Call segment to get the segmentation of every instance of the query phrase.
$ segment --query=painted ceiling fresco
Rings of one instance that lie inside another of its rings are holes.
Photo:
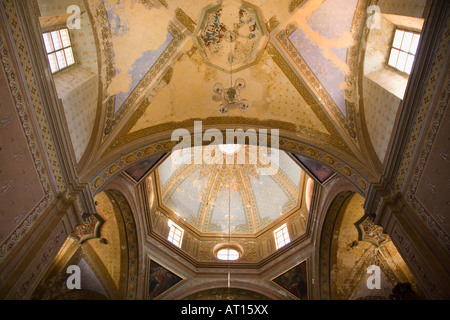
[[[256,61],[257,56],[268,41],[267,32],[260,18],[256,7],[237,1],[232,1],[213,6],[205,11],[203,21],[198,33],[197,38],[200,47],[206,61],[224,71],[237,71]]]
[[[226,161],[226,154],[217,148],[212,152],[214,161],[204,161],[196,163],[198,161],[178,161],[180,151],[175,152],[160,165],[157,170],[159,181],[160,195],[163,205],[189,223],[200,231],[210,233],[256,233],[274,220],[297,207],[301,193],[300,183],[301,169],[294,160],[284,152],[279,152],[279,160],[270,159],[270,155],[273,150],[258,147],[257,159],[251,162],[252,152],[248,146],[239,145],[240,149],[230,156],[233,161]],[[267,167],[269,161],[275,170],[269,174],[260,169]],[[209,147],[196,147],[203,150],[203,157],[210,157]]]
[[[320,7],[311,14],[306,21],[309,28],[301,28],[302,23],[299,17],[293,16],[294,21],[287,28],[293,32],[287,37],[289,42],[294,48],[296,52],[306,64],[337,106],[344,116],[347,116],[345,93],[346,83],[346,76],[349,72],[349,68],[346,64],[348,51],[348,46],[354,41],[345,36],[350,34],[353,20],[358,0],[327,0],[322,3]],[[292,51],[292,47],[286,46],[287,52]],[[331,20],[331,13],[334,13]]]
[[[113,3],[106,1],[105,6],[110,25],[113,42],[119,44],[114,52],[116,65],[115,69],[116,79],[110,86],[110,93],[115,93],[114,102],[114,115],[119,110],[135,91],[138,85],[149,73],[157,61],[158,61],[175,38],[168,27],[166,32],[164,41],[160,44],[152,45],[152,34],[145,32],[138,38],[134,37],[130,37],[129,33],[136,21],[131,20],[136,9],[132,7],[126,8],[124,2]],[[137,53],[133,58],[134,47],[128,47],[129,56],[119,49],[125,46],[135,44],[136,41],[149,44],[143,48],[143,50],[138,57]],[[123,81],[118,85],[119,79]],[[161,27],[166,29],[166,26]]]
[[[241,78],[247,81],[245,96],[251,106],[245,115],[234,109],[228,116],[238,122],[241,116],[253,123],[269,121],[281,129],[286,129],[308,138],[341,148],[347,152],[355,148],[357,141],[354,113],[354,85],[351,81],[355,45],[355,23],[364,11],[359,0],[295,0],[275,1],[263,0],[243,1],[233,0],[211,1],[193,1],[103,0],[96,8],[105,48],[103,54],[107,63],[104,74],[106,117],[103,129],[103,140],[107,153],[125,144],[159,132],[165,128],[176,128],[177,124],[192,121],[193,117],[220,122],[221,115],[211,92],[216,83],[227,84],[234,79]]]

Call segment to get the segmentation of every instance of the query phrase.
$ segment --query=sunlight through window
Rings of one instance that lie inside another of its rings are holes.
[[[420,34],[403,30],[397,29],[395,32],[395,34],[389,59],[388,65],[395,68],[400,71],[405,73],[410,74],[412,69],[420,38]]]
[[[184,232],[184,230],[180,227],[174,223],[170,220],[169,221],[169,227],[170,227],[168,239],[169,241],[178,247],[181,248],[182,240]]]
[[[216,255],[219,260],[223,260],[232,261],[239,259],[240,255],[240,254],[237,250],[230,248],[225,248],[220,250],[219,250]]]
[[[276,249],[278,249],[284,246],[290,242],[290,239],[288,231],[287,226],[288,225],[284,224],[283,225],[274,231],[274,235],[275,239]]]
[[[48,57],[48,59],[52,73],[62,70],[76,63],[75,62],[68,29],[64,28],[59,30],[54,31],[45,33],[43,35],[44,42]]]

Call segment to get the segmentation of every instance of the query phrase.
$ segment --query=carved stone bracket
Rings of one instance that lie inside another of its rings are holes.
[[[94,214],[83,214],[84,224],[75,226],[74,231],[68,236],[82,244],[89,239],[100,238],[100,229],[103,223],[100,217]]]
[[[359,241],[365,241],[374,244],[377,248],[386,242],[389,241],[389,236],[383,232],[383,228],[377,225],[373,222],[369,216],[364,216],[361,220],[356,223],[355,224],[359,232]]]

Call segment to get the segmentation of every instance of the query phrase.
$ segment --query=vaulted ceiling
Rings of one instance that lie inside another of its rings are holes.
[[[358,112],[361,103],[358,82],[360,70],[359,55],[361,34],[366,4],[359,0],[237,1],[233,0],[213,1],[161,1],[103,0],[93,5],[92,18],[97,31],[94,35],[99,51],[98,74],[102,89],[89,153],[82,158],[85,179],[90,179],[93,191],[98,190],[110,176],[150,155],[172,150],[176,143],[170,139],[173,131],[184,127],[192,132],[194,120],[201,120],[204,130],[210,128],[227,129],[231,126],[244,129],[278,129],[280,133],[280,148],[308,156],[351,178],[364,193],[369,179],[375,176],[379,162],[362,130]],[[237,79],[244,79],[246,89],[240,91],[240,98],[249,101],[247,110],[231,109],[225,114],[220,113],[221,97],[212,90],[218,85],[226,89],[234,85]]]

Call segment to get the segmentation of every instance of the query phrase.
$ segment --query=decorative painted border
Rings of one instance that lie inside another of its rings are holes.
[[[289,4],[289,12],[291,13],[299,6],[305,1],[303,0],[291,0],[291,2]]]
[[[45,161],[42,157],[42,152],[38,144],[35,140],[36,135],[35,130],[30,120],[32,118],[23,98],[26,94],[22,90],[21,86],[17,84],[15,80],[19,73],[13,63],[13,54],[7,46],[3,29],[0,28],[0,58],[6,73],[6,77],[9,82],[10,91],[16,105],[17,112],[24,131],[25,138],[27,139],[29,149],[34,161],[36,171],[40,178],[40,182],[44,192],[44,196],[42,199],[28,215],[26,219],[16,229],[3,244],[0,250],[0,263],[2,263],[11,250],[23,239],[23,237],[35,224],[40,215],[47,209],[55,198],[53,191],[51,190],[50,181],[44,165]],[[45,115],[38,95],[30,61],[25,46],[23,37],[19,37],[21,31],[12,1],[4,0],[2,5],[6,10],[12,29],[23,68],[30,91],[29,93],[36,111],[39,124],[44,127],[41,132],[44,136],[47,146],[47,151],[54,152],[51,136],[48,127],[45,123]],[[59,168],[55,152],[53,160],[50,152],[49,154],[54,172]],[[64,188],[61,184],[59,188]]]
[[[436,53],[432,69],[426,80],[427,84],[421,104],[420,108],[415,118],[415,122],[409,136],[408,144],[403,154],[402,162],[397,174],[395,183],[392,194],[398,193],[401,189],[408,171],[414,154],[417,142],[420,136],[424,120],[429,110],[433,95],[436,93],[436,85],[441,73],[446,71],[443,65],[446,61],[445,57],[448,56],[448,44],[450,40],[450,22],[449,20],[440,40],[440,46]]]
[[[47,116],[44,110],[37,86],[33,68],[23,34],[24,34],[16,12],[16,8],[13,0],[1,0],[7,18],[9,23],[10,32],[15,41],[15,50],[17,50],[17,56],[22,66],[22,71],[25,77],[24,78],[28,86],[27,93],[34,108],[34,115],[38,123],[45,147],[49,158],[49,162],[59,191],[62,192],[66,190],[67,186],[61,170],[60,163],[56,153],[55,145],[47,120]],[[5,46],[0,55],[8,61],[13,61],[12,48],[8,51]],[[6,46],[5,38],[5,34],[2,33],[2,45]],[[11,74],[17,74],[16,71]],[[22,96],[24,96],[22,91]]]
[[[274,120],[259,120],[255,118],[249,118],[234,116],[226,117],[210,117],[202,120],[203,125],[230,125],[234,124],[241,125],[253,125],[259,128],[270,128],[284,130],[297,133],[295,134],[311,137],[316,140],[322,141],[338,147],[351,154],[352,152],[343,139],[339,139],[340,135],[328,120],[324,120],[327,130],[332,130],[333,134],[328,135],[308,128],[298,128],[295,124]],[[152,103],[146,99],[136,110],[130,119],[123,127],[105,151],[105,154],[109,153],[118,148],[141,138],[166,131],[172,131],[181,128],[191,127],[195,119],[190,119],[178,122],[170,122],[157,125],[130,133],[130,131],[145,112],[147,107]],[[317,107],[318,111],[323,117],[322,119],[326,119],[325,114]],[[162,80],[158,87],[165,85]]]
[[[427,133],[426,133],[424,145],[420,154],[421,155],[415,167],[413,176],[405,197],[407,201],[411,204],[415,211],[420,217],[427,227],[431,229],[432,233],[444,246],[450,253],[450,240],[448,234],[443,229],[425,209],[421,203],[416,199],[415,195],[424,169],[431,152],[434,141],[438,132],[438,128],[443,125],[445,125],[442,121],[445,111],[449,104],[450,98],[450,82],[448,74],[447,76],[446,84],[435,112],[433,116],[434,121],[430,126]]]
[[[280,68],[284,72],[286,76],[312,109],[315,114],[324,125],[330,134],[325,141],[337,146],[346,151],[351,153],[350,149],[331,122],[328,118],[326,114],[319,105],[315,98],[309,93],[308,89],[304,87],[303,83],[280,53],[271,42],[266,47],[268,53],[269,53]],[[305,68],[308,68],[305,63]]]
[[[174,54],[185,38],[185,35],[171,22],[168,27],[168,31],[174,38],[144,77],[133,90],[116,113],[115,112],[115,95],[108,98],[106,105],[106,116],[103,133],[103,141],[109,135],[120,120],[129,109],[136,101],[140,94],[160,72]],[[106,86],[110,83],[116,74],[115,66],[115,55],[113,45],[110,23],[104,3],[102,1],[97,8],[97,12],[99,19],[103,41],[105,45],[106,49],[107,72],[106,73]]]
[[[314,73],[309,67],[301,55],[297,50],[289,38],[291,34],[297,30],[296,24],[289,24],[286,29],[281,31],[277,36],[277,38],[283,47],[292,59],[305,77],[310,83],[314,89],[317,94],[323,99],[328,108],[332,110],[334,114],[338,117],[341,122],[346,122],[345,118],[327,91],[322,85]]]
[[[177,8],[175,12],[176,18],[192,33],[194,32],[196,28],[196,24],[181,8]]]
[[[269,34],[270,33],[280,24],[278,23],[280,23],[276,17],[277,16],[272,16],[266,23],[266,28]]]
[[[128,202],[122,193],[116,190],[109,190],[105,192],[114,200],[118,207],[123,219],[123,223],[126,235],[128,258],[128,268],[127,279],[126,294],[125,298],[128,300],[136,300],[138,292],[137,288],[138,282],[139,257],[138,242],[136,226],[132,211]]]
[[[436,84],[442,72],[445,72],[444,64],[448,55],[448,44],[450,40],[450,20],[447,20],[447,24],[445,29],[442,34],[439,49],[436,53],[433,67],[427,79],[428,84],[425,90],[422,100],[420,108],[415,118],[415,122],[409,136],[408,144],[403,154],[401,165],[397,173],[392,195],[400,191],[405,181],[407,172],[414,172],[409,186],[403,186],[407,187],[405,199],[414,209],[414,210],[430,230],[432,235],[441,243],[448,252],[450,251],[450,240],[448,235],[415,197],[415,193],[426,163],[432,148],[439,126],[443,125],[442,120],[444,112],[450,100],[450,81],[448,73],[445,81],[445,85],[440,95],[440,99],[433,111],[432,119],[434,119],[429,128],[423,134],[422,132],[427,113],[430,112],[431,102],[436,92]],[[424,138],[422,149],[416,151],[416,145],[422,133]],[[411,169],[411,162],[415,153],[420,154],[418,161],[414,165],[414,169]]]
[[[299,52],[296,50],[289,37],[296,29],[295,25],[290,24],[276,36],[283,47],[297,66],[299,70],[309,81],[317,95],[321,97],[327,106],[337,118],[352,139],[356,142],[358,141],[355,120],[355,104],[346,98],[347,114],[347,120],[343,115],[331,97],[304,60]],[[346,83],[350,85],[351,89],[346,89],[346,96],[350,96],[352,91],[355,91],[356,81],[353,81],[358,71],[358,65],[357,67],[358,57],[359,45],[355,45],[347,50],[347,64],[351,70],[349,75],[346,75]],[[363,1],[359,0],[356,7],[351,29],[351,33],[356,40],[361,31],[363,24],[361,23],[365,7]]]
[[[67,232],[62,222],[55,229],[45,244],[30,264],[26,274],[25,274],[16,282],[18,283],[16,287],[6,298],[10,300],[20,300],[29,299],[35,289],[38,285],[41,278],[44,274],[46,267],[57,254],[67,238]]]
[[[327,213],[322,229],[319,253],[319,277],[320,299],[325,300],[331,300],[331,285],[330,281],[331,271],[331,250],[335,224],[339,214],[343,206],[350,198],[355,193],[351,191],[347,191],[340,194],[334,199]]]
[[[333,155],[317,148],[288,138],[280,137],[279,146],[280,150],[297,153],[322,163],[349,180],[364,194],[368,191],[369,181],[360,173]],[[95,194],[99,192],[104,184],[120,172],[136,163],[156,154],[171,152],[177,143],[167,138],[164,140],[152,143],[138,149],[130,152],[122,156],[109,164],[96,174],[92,178],[89,183],[92,193]]]

